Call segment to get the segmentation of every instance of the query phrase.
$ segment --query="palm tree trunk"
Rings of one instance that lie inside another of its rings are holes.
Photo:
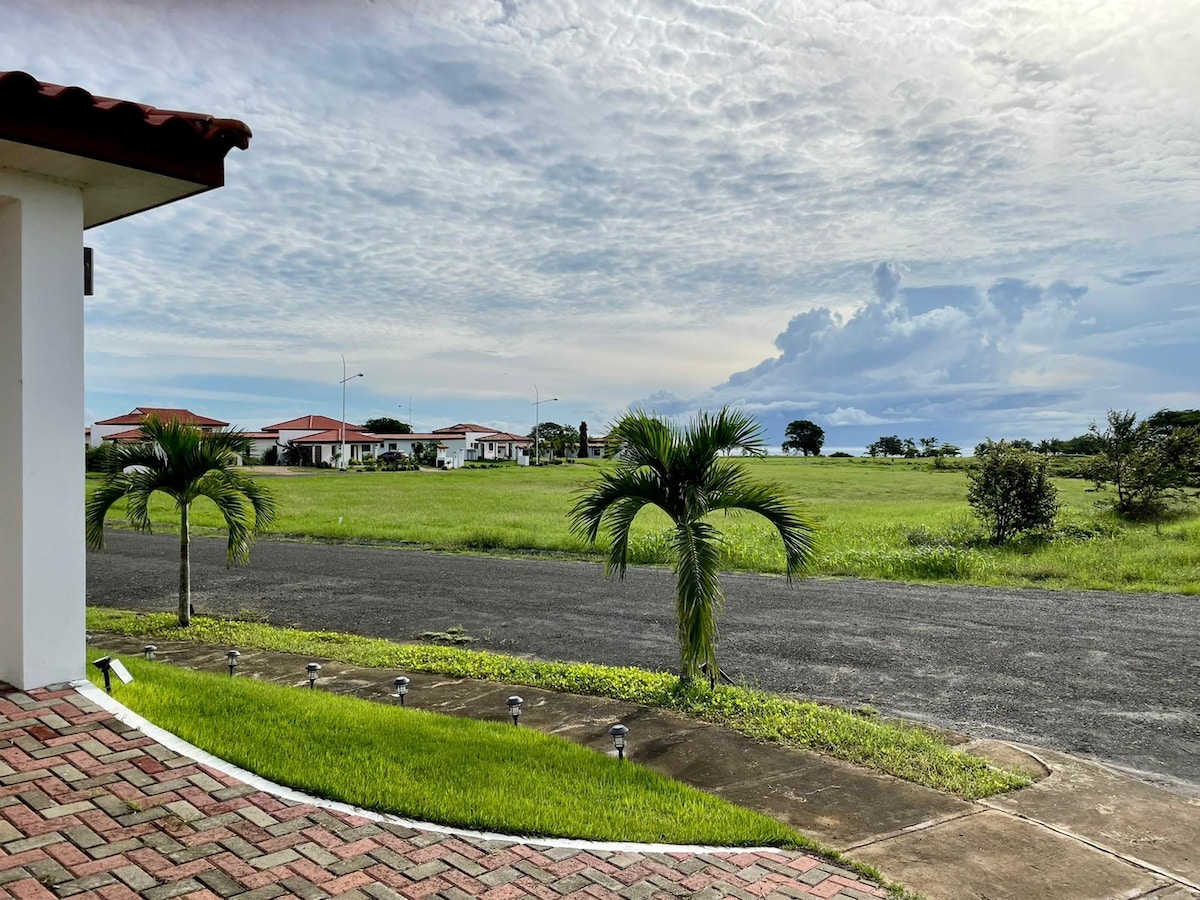
[[[189,556],[190,552],[189,511],[188,504],[183,504],[181,509],[179,586],[179,598],[178,621],[181,626],[189,626],[191,617],[190,570]]]
[[[689,682],[703,674],[713,683],[719,675],[715,649],[717,634],[716,616],[723,598],[719,582],[719,551],[709,527],[701,522],[683,521],[676,523],[675,536],[677,588],[676,603],[677,636],[680,650],[680,680]]]

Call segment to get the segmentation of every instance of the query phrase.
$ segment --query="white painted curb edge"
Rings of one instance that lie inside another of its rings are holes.
[[[372,821],[392,824],[423,831],[532,846],[617,852],[706,854],[719,852],[732,853],[788,852],[776,847],[727,847],[576,840],[546,837],[532,838],[477,831],[412,820],[359,808],[348,804],[316,797],[275,783],[214,756],[153,724],[120,703],[87,679],[70,683],[84,698],[111,713],[120,721],[135,728],[164,746],[209,768],[235,778],[257,789],[286,800],[353,815]]]

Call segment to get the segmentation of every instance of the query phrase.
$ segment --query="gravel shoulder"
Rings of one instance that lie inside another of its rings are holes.
[[[721,621],[719,656],[726,670],[770,690],[860,705],[972,734],[1031,743],[1165,777],[1155,779],[1200,796],[1200,618],[1197,598],[1178,595],[1021,590],[840,580],[785,581],[781,578],[732,574],[723,579],[728,600]],[[592,563],[506,559],[350,546],[264,541],[256,545],[248,568],[226,569],[223,540],[196,537],[193,541],[193,593],[197,611],[402,640],[460,625],[477,640],[474,647],[541,657],[669,669],[677,664],[673,620],[673,577],[666,570],[633,568],[624,582],[604,577],[602,567]],[[178,545],[176,536],[110,531],[108,552],[88,556],[88,598],[91,605],[160,611],[174,609]]]

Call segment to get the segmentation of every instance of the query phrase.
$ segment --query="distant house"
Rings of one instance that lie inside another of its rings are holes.
[[[527,451],[533,444],[531,439],[523,436],[505,432],[497,432],[485,435],[477,439],[475,445],[477,458],[481,460],[510,460],[517,459],[523,450]]]
[[[167,408],[137,407],[128,414],[95,422],[89,432],[85,430],[90,446],[95,447],[106,441],[111,443],[132,442],[141,440],[140,426],[147,417],[152,415],[163,421],[181,421],[187,424],[198,426],[203,432],[211,432],[215,430],[228,427],[229,423],[196,414],[187,409]]]
[[[318,465],[335,462],[340,454],[343,428],[347,450],[347,460],[359,459],[370,452],[375,442],[374,436],[367,436],[365,427],[320,415],[307,415],[265,427],[258,433],[264,442],[273,437],[281,457],[292,443],[300,453],[299,465]]]
[[[447,468],[457,468],[469,461],[508,459],[516,458],[521,446],[529,446],[532,442],[526,438],[474,423],[459,423],[426,433],[394,434],[375,434],[374,454],[395,450],[412,456],[414,444],[427,445],[434,441],[438,447],[437,466]]]
[[[589,437],[587,442],[589,458],[601,458],[605,457],[607,450],[608,436]]]

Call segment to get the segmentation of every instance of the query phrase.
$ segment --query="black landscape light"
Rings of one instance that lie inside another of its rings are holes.
[[[318,677],[317,674],[321,668],[320,664],[313,662],[307,664],[306,669],[309,689],[313,689],[315,681]]]
[[[405,705],[405,697],[409,689],[410,679],[403,676],[399,676],[394,679],[394,692],[391,696],[399,699],[401,707]]]
[[[521,713],[521,709],[524,701],[520,696],[514,695],[508,698],[506,702],[514,726],[518,726],[518,720]]]
[[[628,728],[619,722],[609,729],[609,733],[613,739],[614,746],[617,751],[619,760],[623,761],[626,742],[626,737],[629,732]]]
[[[103,673],[106,693],[112,694],[111,683],[111,674],[115,673],[120,681],[125,684],[131,683],[134,679],[120,660],[110,656],[105,656],[94,661],[93,665]]]
[[[155,653],[158,648],[152,644],[148,644],[143,649],[144,657],[147,661],[151,661],[155,659]]]
[[[234,676],[236,668],[238,664],[238,659],[241,655],[239,651],[235,649],[228,650],[227,660],[230,678]]]

